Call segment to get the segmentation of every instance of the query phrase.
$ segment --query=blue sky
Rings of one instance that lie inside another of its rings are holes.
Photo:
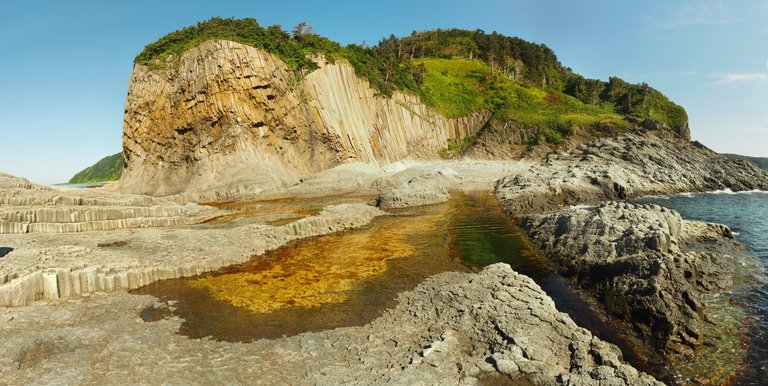
[[[586,76],[603,79],[615,74],[631,82],[648,82],[688,110],[693,138],[718,151],[768,156],[768,0],[716,1],[668,1],[538,0],[520,1],[476,0],[408,1],[400,0],[358,1],[223,1],[80,1],[0,1],[0,171],[47,183],[63,182],[84,167],[121,149],[122,115],[133,58],[144,46],[169,32],[214,16],[256,18],[262,25],[281,24],[286,30],[305,19],[318,33],[345,44],[365,41],[372,44],[391,34],[406,35],[415,30],[452,27],[493,31],[545,44],[554,49],[563,64]]]

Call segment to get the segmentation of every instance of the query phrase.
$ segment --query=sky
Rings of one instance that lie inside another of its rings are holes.
[[[562,64],[585,76],[604,80],[616,75],[632,83],[647,82],[687,109],[693,138],[718,151],[768,157],[768,5],[768,0],[712,1],[653,0],[639,1],[592,0],[448,0],[430,1],[408,0],[349,1],[293,0],[210,1],[196,0],[174,1],[88,1],[0,0],[0,171],[43,183],[59,183],[105,156],[121,151],[123,112],[133,60],[143,47],[168,33],[214,16],[257,19],[262,26],[279,24],[288,30],[303,20],[310,24],[315,32],[344,44],[366,42],[372,45],[391,34],[402,36],[414,31],[441,28],[483,29],[542,43],[554,50]]]

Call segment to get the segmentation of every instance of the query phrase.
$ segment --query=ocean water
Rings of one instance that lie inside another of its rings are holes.
[[[768,265],[768,192],[753,191],[736,193],[729,191],[719,191],[714,193],[687,194],[671,196],[647,197],[636,201],[643,203],[653,203],[676,210],[686,219],[721,223],[730,227],[736,238],[747,246],[748,252],[757,257],[763,269]],[[732,382],[736,385],[768,385],[768,283],[763,272],[756,272],[752,282],[742,292],[730,293],[736,302],[745,307],[749,318],[748,322],[750,326],[745,332],[747,340],[747,369]]]

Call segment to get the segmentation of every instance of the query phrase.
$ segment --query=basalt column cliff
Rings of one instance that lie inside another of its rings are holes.
[[[395,92],[392,97],[380,96],[365,81],[358,78],[351,66],[341,61],[331,63],[318,56],[319,69],[306,73],[292,71],[277,57],[259,49],[228,41],[212,41],[189,50],[182,55],[178,65],[160,70],[136,63],[131,77],[125,113],[123,149],[126,165],[120,185],[122,191],[142,194],[167,195],[183,192],[216,192],[220,196],[231,194],[257,192],[295,182],[303,175],[352,161],[387,163],[411,156],[434,157],[450,138],[459,138],[476,133],[487,121],[490,114],[482,111],[460,119],[447,119],[421,103],[417,97]]]

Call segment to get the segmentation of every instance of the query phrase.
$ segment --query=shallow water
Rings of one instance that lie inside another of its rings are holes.
[[[103,186],[111,182],[92,182],[94,183],[89,183],[71,184],[67,183],[59,184],[55,184],[52,186],[67,188],[73,188],[77,189],[86,188],[93,188]]]
[[[265,223],[275,226],[284,225],[302,218],[318,214],[325,206],[349,203],[358,203],[375,199],[375,196],[369,195],[361,196],[342,195],[317,198],[288,198],[239,202],[214,202],[205,204],[230,212],[208,220],[202,223],[211,226],[237,226],[249,223]]]
[[[210,336],[220,340],[239,341],[295,335],[302,332],[365,324],[380,315],[383,310],[394,305],[397,294],[413,288],[427,277],[444,271],[469,271],[498,261],[509,262],[521,272],[531,274],[543,271],[543,267],[529,253],[519,232],[501,211],[494,197],[487,193],[468,196],[458,195],[445,204],[395,211],[393,216],[380,217],[363,229],[301,240],[222,272],[186,279],[162,281],[140,289],[136,293],[151,294],[166,300],[178,300],[177,313],[185,320],[180,333],[193,337]],[[275,202],[274,211],[300,211],[313,210],[296,201],[284,202]],[[262,213],[268,212],[270,203],[240,205],[248,217],[255,206]]]
[[[750,282],[744,290],[730,293],[730,298],[745,308],[748,316],[746,334],[747,346],[746,370],[732,382],[736,385],[765,385],[768,378],[768,282],[765,278],[764,270],[768,260],[768,193],[760,192],[748,192],[742,193],[721,192],[717,193],[690,194],[667,197],[654,197],[637,200],[643,203],[655,203],[678,211],[686,219],[721,223],[729,226],[737,239],[746,245],[751,253],[758,258],[759,263],[749,277]],[[729,352],[722,352],[727,356]]]
[[[570,314],[575,321],[598,336],[622,347],[625,358],[638,368],[647,369],[647,365],[615,327],[608,324],[567,284],[566,280],[554,272],[530,249],[520,230],[503,212],[494,196],[487,192],[471,194],[457,194],[444,204],[393,211],[393,216],[380,217],[363,229],[300,240],[241,265],[220,272],[192,278],[158,282],[135,291],[176,302],[174,313],[184,319],[180,333],[195,338],[210,336],[217,340],[242,341],[289,336],[308,331],[320,331],[339,327],[363,325],[378,317],[384,310],[395,305],[397,294],[412,289],[429,276],[446,271],[471,272],[498,261],[508,263],[517,271],[533,278],[553,299],[559,310]],[[292,202],[292,210],[305,210],[298,203]],[[147,318],[153,318],[157,310],[147,310]],[[284,210],[284,203],[278,203],[277,210]],[[260,210],[269,210],[261,203]]]

